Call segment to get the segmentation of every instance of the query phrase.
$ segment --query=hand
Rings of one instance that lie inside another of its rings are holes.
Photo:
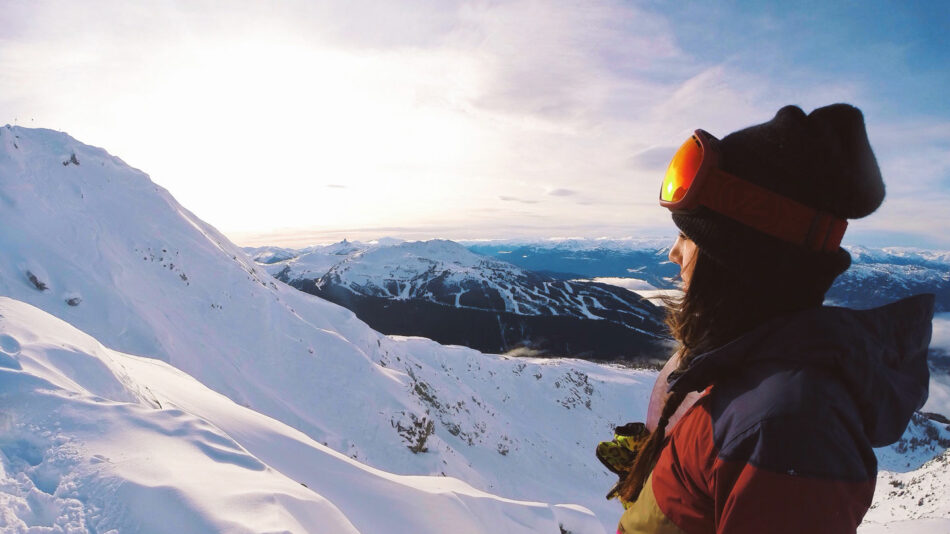
[[[607,495],[608,500],[617,496],[617,492],[627,474],[632,467],[640,450],[650,434],[643,423],[628,423],[615,429],[615,435],[613,440],[599,443],[596,449],[596,456],[609,470],[619,476],[619,481]],[[626,507],[627,503],[623,503]]]

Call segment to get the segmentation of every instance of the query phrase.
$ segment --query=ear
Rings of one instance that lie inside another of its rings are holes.
[[[863,116],[860,110],[847,104],[835,104],[814,110],[808,117],[808,126],[816,143],[821,147],[827,162],[833,166],[827,185],[829,193],[832,197],[835,214],[851,219],[867,216],[880,206],[885,196],[885,188],[879,167],[868,140]]]

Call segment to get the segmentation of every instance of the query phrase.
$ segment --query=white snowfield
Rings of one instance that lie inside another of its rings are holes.
[[[921,468],[906,473],[879,472],[874,502],[866,516],[859,532],[866,534],[888,533],[903,534],[929,533],[934,534],[950,532],[950,458],[950,450],[944,450],[940,455],[924,464]]]
[[[0,479],[0,525],[4,532],[300,532],[323,533],[388,532],[557,532],[560,524],[574,532],[601,532],[602,526],[590,512],[575,506],[558,506],[505,499],[477,490],[455,478],[394,475],[366,466],[319,443],[291,427],[239,405],[161,361],[111,351],[64,322],[22,302],[0,296]]]
[[[226,238],[186,210],[145,175],[104,152],[53,131],[3,127],[0,136],[0,312],[0,533],[222,532],[505,533],[538,532],[585,534],[614,531],[621,507],[602,498],[614,480],[592,455],[596,442],[610,437],[613,425],[642,417],[655,374],[580,361],[505,358],[416,338],[386,337],[368,328],[349,311],[276,282]],[[950,508],[944,499],[914,515],[895,507],[877,523],[909,520],[913,526],[947,518]],[[935,475],[912,487],[914,492],[947,492],[934,485],[947,468],[928,464],[918,471]]]

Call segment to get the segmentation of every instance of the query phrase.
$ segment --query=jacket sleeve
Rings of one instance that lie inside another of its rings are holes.
[[[855,532],[872,500],[876,478],[860,465],[861,452],[855,449],[853,440],[839,435],[842,426],[832,421],[810,421],[800,417],[779,417],[761,422],[738,437],[736,443],[724,445],[714,462],[711,486],[714,501],[716,534],[790,533],[842,534]]]

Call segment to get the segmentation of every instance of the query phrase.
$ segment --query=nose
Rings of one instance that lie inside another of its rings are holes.
[[[677,237],[677,238],[670,250],[668,256],[669,260],[678,265],[682,268],[682,237]]]

